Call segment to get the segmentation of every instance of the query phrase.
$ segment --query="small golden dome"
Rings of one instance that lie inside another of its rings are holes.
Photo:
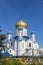
[[[21,27],[27,28],[27,24],[22,20],[21,20],[16,24],[16,28]]]

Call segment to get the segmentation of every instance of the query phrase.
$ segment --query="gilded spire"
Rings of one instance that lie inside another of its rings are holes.
[[[21,20],[23,20],[22,16],[21,15]]]

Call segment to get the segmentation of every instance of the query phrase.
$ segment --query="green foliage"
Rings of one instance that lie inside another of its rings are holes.
[[[43,56],[39,58],[42,60],[43,62]]]
[[[22,61],[17,59],[6,58],[1,60],[2,65],[25,65],[23,61],[22,63]]]
[[[30,64],[33,65],[37,65],[34,63]]]
[[[29,64],[30,63],[26,64],[25,63],[22,59],[23,58],[4,58],[0,60],[0,65],[43,65],[43,62],[42,61],[40,62],[33,61]]]
[[[5,40],[6,37],[5,34],[1,34],[0,37],[0,41]]]
[[[0,58],[2,57],[1,51],[2,53],[2,50],[6,47],[2,44],[5,42],[3,42],[6,38],[5,34],[1,34],[0,32]],[[1,33],[3,31],[0,30]]]

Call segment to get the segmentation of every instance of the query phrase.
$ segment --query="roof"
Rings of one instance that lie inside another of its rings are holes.
[[[12,34],[12,32],[10,31],[6,34]]]
[[[15,36],[14,39],[17,40],[21,40],[25,39],[26,40],[30,38],[27,36],[23,36],[20,38],[19,36]]]
[[[21,20],[16,24],[16,28],[21,27],[27,28],[27,24],[22,20]]]

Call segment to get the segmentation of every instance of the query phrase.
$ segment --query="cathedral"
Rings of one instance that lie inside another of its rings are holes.
[[[12,33],[10,31],[7,35],[7,41],[5,45],[5,49],[1,52],[6,55],[6,52],[10,57],[14,57],[25,56],[33,56],[31,55],[38,56],[39,54],[39,50],[38,52],[39,46],[38,42],[36,42],[35,33],[33,32],[31,32],[31,38],[28,37],[27,32],[27,23],[25,22],[21,19],[18,23],[17,21],[16,27],[16,31],[15,32],[16,34],[13,40],[12,37]]]

